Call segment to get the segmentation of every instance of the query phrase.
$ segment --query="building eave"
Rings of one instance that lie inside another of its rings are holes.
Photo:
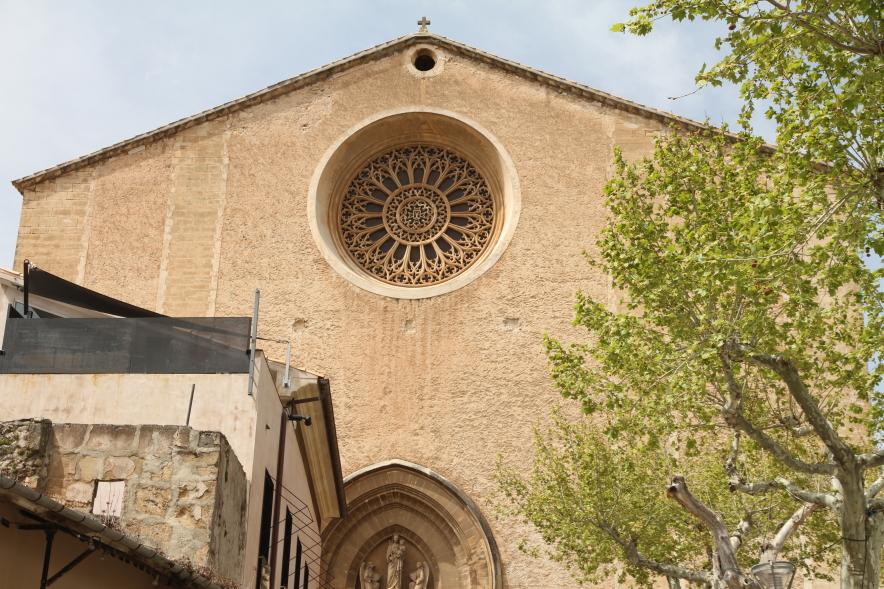
[[[515,75],[581,98],[627,112],[691,130],[711,129],[706,124],[634,102],[498,56],[433,33],[419,32],[397,38],[246,95],[242,97],[122,141],[80,157],[12,181],[13,186],[21,193],[42,182],[154,142],[196,125],[222,117],[316,83],[361,64],[377,60],[410,46],[425,43],[435,44],[452,52],[509,72]],[[736,139],[736,134],[727,134]]]
[[[94,539],[115,552],[121,557],[130,560],[163,577],[170,577],[187,586],[209,589],[225,589],[221,585],[198,573],[185,564],[174,561],[146,544],[139,538],[105,525],[91,516],[69,508],[32,488],[4,475],[0,474],[0,496],[6,495],[14,500],[17,505],[33,513],[47,516],[56,522],[70,527],[77,532]]]

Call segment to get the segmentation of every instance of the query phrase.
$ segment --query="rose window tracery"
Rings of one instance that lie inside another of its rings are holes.
[[[378,279],[400,286],[422,286],[444,281],[460,273],[481,257],[491,241],[495,225],[495,202],[485,178],[470,162],[450,149],[427,145],[414,145],[391,150],[367,162],[351,181],[343,195],[338,215],[339,235],[348,254],[359,267]]]

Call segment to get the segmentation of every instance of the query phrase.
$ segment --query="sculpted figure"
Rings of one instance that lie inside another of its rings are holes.
[[[420,561],[416,563],[417,569],[409,574],[411,582],[409,585],[409,589],[427,589],[429,576],[429,566],[424,562]]]
[[[361,589],[380,589],[380,574],[376,572],[376,568],[373,562],[370,561],[361,563],[359,576],[361,583]]]
[[[402,576],[405,551],[405,540],[400,538],[398,534],[394,534],[386,553],[387,563],[387,568],[386,589],[402,589]]]

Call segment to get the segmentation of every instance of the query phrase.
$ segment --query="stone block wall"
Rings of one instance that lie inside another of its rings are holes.
[[[175,560],[188,559],[196,568],[205,568],[222,577],[238,580],[242,573],[242,555],[245,544],[246,499],[248,486],[243,469],[224,436],[217,432],[203,432],[184,426],[72,424],[52,424],[47,421],[19,421],[0,424],[0,437],[27,443],[18,454],[32,457],[28,466],[18,458],[6,461],[30,478],[24,479],[14,473],[15,478],[40,490],[71,508],[91,513],[98,481],[124,481],[121,517],[95,516],[109,525],[138,538]],[[36,424],[42,425],[42,456],[38,447],[41,435]],[[0,468],[4,456],[14,455],[8,451],[0,456]]]

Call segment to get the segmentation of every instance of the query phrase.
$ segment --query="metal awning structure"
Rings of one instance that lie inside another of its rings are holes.
[[[23,275],[23,286],[25,295],[26,307],[29,295],[35,295],[77,307],[91,310],[113,316],[132,318],[155,317],[163,317],[164,315],[138,307],[84,287],[43,270],[31,264],[26,260],[24,264]]]
[[[196,587],[206,589],[224,589],[221,585],[193,570],[164,556],[161,552],[147,545],[140,539],[105,525],[90,515],[68,508],[34,489],[0,474],[0,502],[7,502],[17,506],[28,523],[19,523],[3,520],[0,525],[34,531],[43,531],[47,536],[41,587],[46,587],[69,572],[96,550],[100,550],[149,573],[172,580],[185,587]],[[83,552],[52,575],[47,572],[52,548],[52,536],[57,533],[65,533],[83,542],[86,546]]]

